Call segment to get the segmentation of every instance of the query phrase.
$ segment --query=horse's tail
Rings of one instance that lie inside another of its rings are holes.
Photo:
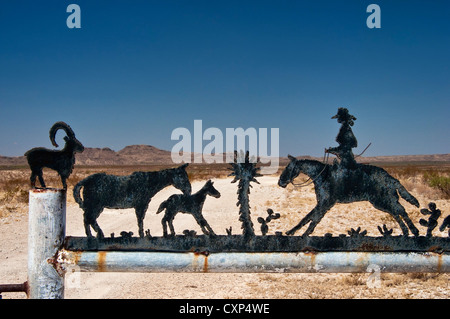
[[[98,173],[89,176],[82,180],[76,184],[73,190],[73,194],[75,201],[79,204],[80,208],[84,209],[84,202],[80,195],[81,191],[81,189],[85,186],[89,187],[89,185],[92,185],[92,181],[94,181],[94,182],[100,178],[101,178],[107,175],[104,173]]]
[[[80,195],[81,191],[81,189],[84,185],[84,181],[86,180],[83,180],[76,184],[73,190],[73,196],[76,202],[79,204],[80,208],[83,208],[83,201]]]
[[[167,200],[163,202],[162,202],[159,207],[156,213],[157,214],[161,213],[163,210],[167,208],[167,204],[168,200]]]
[[[417,199],[405,189],[403,185],[400,184],[400,182],[398,182],[397,189],[400,196],[411,204],[417,207],[420,207],[420,205]]]

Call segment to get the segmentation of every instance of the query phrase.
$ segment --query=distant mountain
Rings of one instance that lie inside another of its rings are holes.
[[[385,164],[392,163],[390,164],[401,163],[426,163],[430,162],[443,163],[450,163],[450,154],[435,154],[431,155],[406,155],[386,156],[360,157],[356,158],[357,163],[374,164]],[[325,160],[322,158],[307,156],[297,156],[296,159],[312,159],[320,161]],[[285,163],[289,161],[287,158],[281,158],[279,163]],[[331,155],[327,163],[332,163],[335,157]]]
[[[171,151],[165,151],[150,145],[134,145],[130,146],[127,146],[118,152],[119,157],[126,159],[131,164],[146,164],[159,163],[163,164],[172,163],[171,155]]]
[[[0,156],[0,166],[10,166],[23,165],[27,165],[27,162],[25,156],[15,157],[10,157]]]
[[[130,145],[117,152],[109,148],[85,148],[85,152],[76,154],[76,165],[100,166],[143,165],[150,165],[154,164],[163,165],[168,165],[173,164],[170,151],[162,150],[150,145]],[[450,162],[450,154],[437,154],[433,155],[422,155],[390,156],[359,157],[358,161],[364,163],[389,163],[412,162]],[[0,166],[14,166],[27,165],[25,156],[11,157],[0,156]],[[309,156],[299,156],[296,158],[307,158],[322,161],[324,158],[317,158]],[[283,156],[280,160],[280,165],[283,165],[290,160]],[[331,164],[332,159],[328,160]]]
[[[92,148],[86,147],[83,153],[76,153],[76,165],[101,166],[141,165],[162,164],[172,164],[171,152],[162,150],[150,145],[130,145],[117,152],[109,148]],[[25,156],[11,157],[0,156],[0,165],[3,166],[28,165]]]
[[[171,153],[170,151],[165,151],[150,145],[130,145],[117,152],[107,148],[86,148],[84,152],[76,155],[76,163],[79,165],[105,166],[118,165],[116,166],[125,165],[137,165],[168,164],[172,164]]]
[[[365,157],[361,157],[360,162],[364,163],[367,162],[424,162],[450,162],[450,154],[434,154],[432,155],[408,155],[400,156],[402,155],[394,156],[385,156]]]
[[[124,165],[124,159],[121,159],[119,155],[113,150],[109,148],[85,148],[84,152],[76,154],[76,164],[81,165],[102,165],[106,166],[113,165]]]

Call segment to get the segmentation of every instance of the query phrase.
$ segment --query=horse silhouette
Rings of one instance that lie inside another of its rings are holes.
[[[161,221],[163,228],[163,233],[164,237],[168,237],[167,229],[167,225],[169,226],[172,236],[176,235],[173,224],[174,217],[180,212],[190,214],[194,217],[204,234],[214,236],[214,232],[202,214],[203,205],[206,199],[207,195],[217,198],[221,196],[220,192],[214,188],[212,180],[208,180],[202,188],[194,194],[176,194],[172,195],[165,201],[161,203],[156,213],[158,214],[165,210],[164,216]]]
[[[403,207],[399,202],[399,195],[414,206],[419,207],[419,201],[413,196],[401,185],[399,181],[390,175],[383,168],[365,164],[357,164],[353,170],[336,164],[332,165],[313,160],[299,160],[289,155],[290,162],[283,171],[279,179],[278,185],[284,188],[296,178],[300,173],[304,173],[311,178],[314,184],[317,204],[297,225],[285,234],[292,235],[308,223],[311,222],[302,236],[307,236],[312,233],[317,225],[328,211],[337,203],[350,203],[360,201],[369,201],[375,208],[391,215],[400,226],[404,236],[408,236],[410,230],[415,236],[419,236],[419,231],[414,225]]]
[[[90,176],[81,181],[75,186],[73,191],[74,199],[84,211],[84,224],[86,235],[92,237],[90,229],[90,225],[96,231],[98,238],[103,238],[104,235],[96,220],[102,212],[104,208],[119,209],[134,208],[137,218],[140,237],[144,237],[144,232],[143,221],[150,202],[153,196],[167,186],[171,185],[180,190],[185,194],[191,194],[191,185],[186,170],[187,164],[180,166],[181,167],[151,172],[135,172],[127,176],[122,176],[108,175],[104,173],[98,173]],[[83,198],[81,198],[81,189],[83,189]]]

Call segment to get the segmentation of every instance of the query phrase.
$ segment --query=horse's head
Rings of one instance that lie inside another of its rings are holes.
[[[204,187],[206,189],[206,193],[211,196],[216,198],[220,198],[221,195],[219,191],[215,188],[214,189],[213,182],[210,180],[208,180]]]
[[[290,155],[287,156],[290,160],[290,162],[283,171],[280,176],[278,183],[279,186],[284,188],[290,183],[292,183],[295,178],[299,175],[300,171],[297,164],[298,160],[294,157]]]
[[[192,189],[191,186],[186,169],[188,165],[188,163],[186,163],[175,169],[174,168],[173,181],[173,186],[183,192],[183,194],[191,194]]]

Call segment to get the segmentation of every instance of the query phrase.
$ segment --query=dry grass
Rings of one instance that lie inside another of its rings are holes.
[[[289,298],[326,299],[383,298],[399,299],[418,298],[432,298],[447,299],[449,296],[449,274],[430,274],[426,273],[410,274],[401,274],[383,273],[379,274],[377,286],[368,284],[370,282],[372,274],[324,274],[311,273],[313,274],[263,274],[259,275],[259,284],[252,283],[252,290],[262,295],[266,294],[270,298]]]
[[[17,214],[21,215],[27,212],[28,196],[28,191],[30,187],[30,172],[28,167],[0,167],[0,218],[13,214]],[[148,165],[144,166],[110,166],[100,167],[96,166],[76,167],[67,181],[68,187],[68,194],[71,194],[74,186],[83,179],[93,174],[101,172],[116,175],[128,175],[136,171],[155,171],[168,168],[175,167],[174,165]],[[192,164],[187,169],[188,175],[191,181],[226,177],[229,174],[228,165],[224,164],[201,165],[197,164]],[[62,186],[59,176],[55,171],[48,169],[44,169],[44,179],[48,187],[53,187],[58,188]],[[73,203],[73,197],[69,195],[68,202]]]
[[[390,174],[399,179],[406,188],[416,196],[432,200],[448,199],[447,194],[435,187],[430,186],[429,176],[450,177],[450,167],[446,165],[433,166],[427,165],[397,165],[384,167]],[[16,213],[21,214],[26,212],[28,203],[29,173],[28,167],[0,167],[0,217]],[[304,213],[310,211],[316,203],[312,185],[301,189],[288,185],[286,198],[267,199],[265,207],[271,207],[276,203],[282,211],[301,208],[297,213]],[[154,165],[148,166],[114,166],[100,167],[94,166],[76,167],[68,180],[68,193],[71,194],[73,187],[80,181],[90,175],[100,172],[117,175],[128,175],[136,171],[155,171],[175,166]],[[191,181],[228,177],[230,172],[228,164],[190,164],[187,169],[188,175]],[[61,187],[61,183],[57,173],[48,169],[44,169],[44,179],[49,187]],[[338,220],[356,212],[341,208],[332,210],[328,215],[334,215],[333,219]],[[380,222],[395,225],[395,221],[388,214],[379,214]],[[412,210],[413,221],[417,221],[421,216],[419,210]],[[68,196],[68,201],[73,202],[72,196]],[[298,220],[298,214],[291,218]],[[332,232],[331,228],[324,232]],[[366,209],[371,210],[370,204]]]
[[[433,166],[427,165],[412,165],[389,167],[384,168],[392,175],[401,181],[405,188],[410,191],[414,191],[426,196],[432,196],[437,199],[450,199],[450,166],[442,164]]]

